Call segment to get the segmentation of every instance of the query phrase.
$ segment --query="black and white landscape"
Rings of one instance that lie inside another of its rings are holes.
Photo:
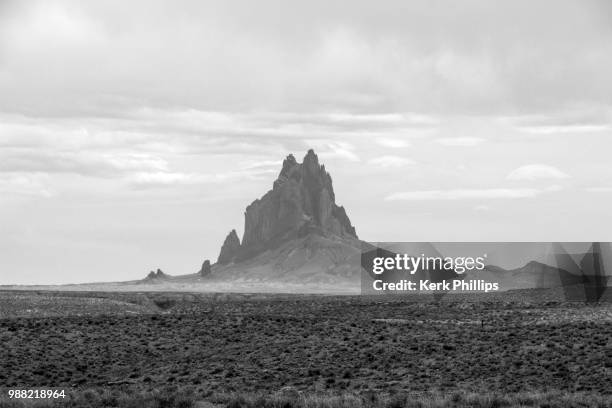
[[[0,1],[0,408],[41,407],[305,407],[612,407],[612,161],[612,7],[605,1],[284,1]],[[451,280],[468,285],[466,290],[378,291],[375,285],[411,281],[443,286]],[[404,258],[441,260],[439,266],[374,271],[375,262]],[[481,266],[464,271],[466,258]],[[495,283],[497,290],[480,290],[483,283]],[[442,259],[462,260],[446,269]]]

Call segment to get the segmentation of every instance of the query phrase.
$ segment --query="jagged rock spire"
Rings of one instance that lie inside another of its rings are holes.
[[[294,237],[302,231],[309,229],[343,236],[358,237],[343,207],[336,205],[331,176],[321,164],[315,152],[311,149],[306,154],[302,163],[298,163],[293,155],[289,155],[284,161],[277,180],[273,184],[273,189],[247,207],[245,214],[245,228],[242,244],[243,248],[256,248],[267,242],[280,239]]]
[[[211,265],[210,260],[206,259],[203,263],[201,268],[199,272],[202,277],[205,277],[211,274]]]
[[[227,264],[232,262],[236,256],[241,246],[239,238],[234,228],[232,229],[225,239],[223,244],[218,258],[217,263],[222,265]]]
[[[244,235],[241,243],[235,231],[230,232],[223,245],[218,260],[218,265],[247,259],[290,240],[312,233],[338,236],[357,239],[357,235],[343,207],[336,204],[331,176],[321,164],[315,152],[309,149],[301,164],[290,153],[283,162],[281,170],[270,191],[246,207]]]

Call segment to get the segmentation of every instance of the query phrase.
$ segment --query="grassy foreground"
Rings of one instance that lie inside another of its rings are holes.
[[[588,393],[541,392],[528,392],[504,395],[497,394],[456,392],[443,395],[435,393],[382,395],[372,392],[366,392],[359,395],[350,393],[338,395],[312,394],[303,394],[291,389],[285,389],[273,394],[225,394],[211,395],[204,399],[189,392],[179,392],[171,390],[135,393],[117,390],[100,390],[90,389],[70,393],[65,400],[9,400],[6,396],[0,397],[0,408],[42,408],[53,407],[96,408],[103,407],[126,408],[309,408],[438,408],[450,407],[471,408],[523,407],[556,408],[582,407],[599,408],[612,407],[612,396]]]
[[[398,394],[391,396],[378,396],[374,394],[360,396],[352,394],[348,394],[336,396],[319,396],[315,395],[295,398],[291,398],[280,396],[235,396],[225,405],[229,408],[254,408],[258,407],[275,408],[393,408],[443,408],[450,407],[473,408],[522,407],[548,407],[552,408],[577,407],[612,407],[612,399],[607,397],[584,394],[546,393],[525,393],[508,395],[480,394],[458,392],[447,395],[425,394],[420,395]]]

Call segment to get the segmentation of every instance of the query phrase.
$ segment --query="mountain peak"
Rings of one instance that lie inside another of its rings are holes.
[[[313,149],[309,149],[303,160],[303,163],[306,168],[310,170],[317,171],[319,166],[319,162],[318,157],[314,151]]]
[[[281,171],[279,175],[279,178],[284,177],[288,177],[288,176],[292,169],[298,165],[298,164],[293,154],[289,154],[283,162]]]
[[[219,263],[226,264],[234,260],[238,261],[248,259],[289,240],[298,238],[310,234],[329,235],[357,239],[357,235],[343,207],[336,204],[331,177],[319,160],[314,150],[310,149],[305,155],[302,163],[298,162],[292,154],[288,155],[283,162],[281,170],[270,191],[254,201],[246,208],[244,234],[241,244],[234,230],[226,239],[219,258]],[[227,247],[231,247],[231,250],[223,251]]]

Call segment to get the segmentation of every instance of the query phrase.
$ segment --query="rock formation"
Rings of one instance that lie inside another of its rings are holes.
[[[232,230],[226,237],[221,249],[217,262],[218,264],[223,265],[231,263],[235,258],[241,246],[240,241],[236,232],[233,228]]]
[[[150,271],[148,275],[147,274],[147,279],[163,279],[168,277],[162,270],[158,268],[157,271]]]
[[[211,274],[211,268],[210,259],[209,261],[208,259],[203,262],[200,272],[199,270],[199,274],[203,277],[207,276]]]
[[[325,235],[334,235],[342,237],[357,238],[357,234],[348,217],[344,208],[336,204],[331,177],[323,165],[319,164],[318,158],[313,150],[309,150],[302,163],[298,163],[293,155],[289,155],[284,161],[280,173],[271,190],[248,206],[245,212],[245,226],[242,244],[236,256],[237,260],[247,259],[288,240],[304,236],[310,233]]]
[[[309,150],[300,164],[293,155],[286,156],[277,179],[272,183],[272,189],[250,204],[245,211],[244,235],[241,242],[235,230],[230,231],[223,244],[214,271],[210,276],[219,279],[241,279],[257,281],[328,284],[341,281],[352,285],[359,282],[358,278],[361,270],[359,264],[361,243],[343,207],[337,205],[331,177],[313,150]]]

